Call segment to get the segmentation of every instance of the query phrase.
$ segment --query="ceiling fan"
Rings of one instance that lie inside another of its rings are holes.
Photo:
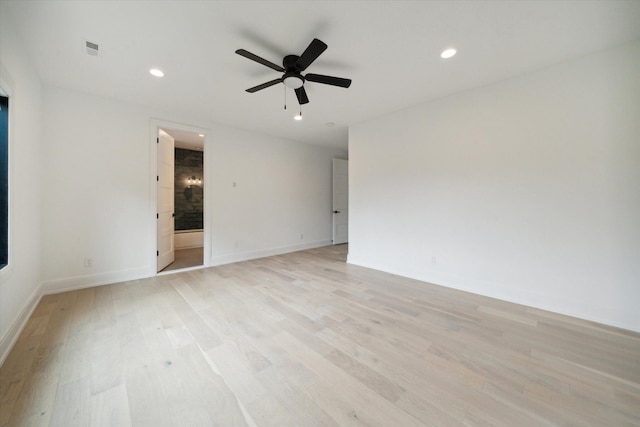
[[[351,85],[351,80],[337,77],[308,73],[303,76],[302,72],[306,70],[327,48],[326,44],[318,39],[314,39],[301,55],[288,55],[283,58],[283,66],[280,66],[243,49],[236,50],[237,54],[252,60],[275,70],[284,73],[281,77],[245,90],[250,94],[277,84],[282,83],[287,87],[294,90],[300,104],[307,104],[309,100],[304,87],[306,81],[347,88]]]

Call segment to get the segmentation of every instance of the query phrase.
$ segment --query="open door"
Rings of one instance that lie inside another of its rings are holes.
[[[175,142],[173,138],[163,130],[159,128],[157,143],[157,162],[158,166],[157,189],[157,272],[161,271],[175,260],[174,239],[174,149]]]
[[[333,224],[332,243],[337,244],[348,243],[348,161],[341,159],[333,159]]]

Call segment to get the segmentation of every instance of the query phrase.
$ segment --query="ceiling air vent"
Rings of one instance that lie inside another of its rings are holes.
[[[99,56],[100,54],[101,46],[97,43],[92,42],[87,40],[85,40],[85,46],[87,54],[91,55],[92,56]]]

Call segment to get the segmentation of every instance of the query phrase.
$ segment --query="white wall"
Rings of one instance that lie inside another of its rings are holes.
[[[159,111],[49,86],[44,89],[44,175],[42,269],[43,291],[50,292],[149,276],[155,267],[155,214],[149,209],[155,196],[151,190],[151,179],[155,166],[150,162],[155,144],[151,144],[150,123],[153,119],[191,125],[210,130],[205,154],[213,170],[205,173],[205,189],[210,188],[213,194],[205,209],[210,209],[208,225],[212,231],[211,256],[204,264],[211,265],[328,244],[331,236],[331,157],[345,153],[242,131],[200,121],[196,123],[175,113]],[[84,257],[93,258],[93,267],[84,268]]]
[[[16,39],[13,25],[7,18],[0,2],[0,79],[10,93],[10,228],[10,265],[0,272],[0,365],[39,297],[40,247],[40,206],[41,182],[40,170],[41,88],[39,79],[28,59],[24,56],[20,41]]]
[[[214,130],[213,171],[214,201],[213,208],[213,246],[212,263],[216,264],[284,252],[293,249],[302,249],[330,244],[332,221],[332,158],[347,156],[343,150],[326,149],[264,136],[257,140],[255,134],[236,130],[219,128]]]
[[[144,109],[103,98],[95,97],[48,86],[44,86],[43,153],[43,209],[47,214],[43,216],[42,275],[45,291],[51,291],[147,275],[148,250],[149,192],[149,115]],[[84,257],[93,258],[93,268],[84,268]]]
[[[350,172],[350,241],[349,262],[455,288],[640,331],[640,107],[640,41],[622,47],[567,62],[527,75],[459,94],[350,128],[349,142]]]

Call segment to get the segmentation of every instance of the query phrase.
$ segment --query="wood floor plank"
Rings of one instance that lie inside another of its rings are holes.
[[[62,425],[72,427],[82,427],[90,424],[91,416],[91,399],[89,378],[85,377],[73,381],[60,384],[57,389],[50,422],[51,425]]]
[[[485,426],[640,426],[640,334],[355,266],[345,263],[348,245],[338,245],[198,270],[194,270],[42,297],[0,370],[0,426],[249,426]]]
[[[396,402],[405,391],[403,387],[399,386],[390,379],[352,358],[339,350],[335,350],[327,354],[325,358],[341,369],[378,394],[391,402]]]
[[[208,421],[204,425],[252,426],[254,424],[244,405],[233,392],[224,378],[220,369],[210,357],[198,345],[189,345],[178,350],[181,363],[175,365],[176,376],[186,391],[185,396],[186,400],[191,402],[200,411],[208,414]]]
[[[112,388],[92,395],[91,398],[91,415],[90,426],[106,426],[131,427],[132,425],[126,386],[124,382]]]
[[[256,425],[262,427],[293,427],[298,425],[297,422],[286,405],[282,405],[278,399],[272,395],[263,395],[261,398],[251,403],[247,409],[249,412]]]
[[[347,375],[340,369],[307,346],[301,341],[286,332],[282,332],[273,339],[315,373],[316,377],[302,386],[312,399],[316,401],[324,410],[340,423],[347,422],[354,425],[402,425],[406,426],[421,425],[419,421],[392,404],[360,382]]]
[[[275,397],[284,407],[286,407],[292,420],[292,425],[303,425],[307,427],[326,427],[339,426],[335,421],[298,387],[300,383],[296,384],[296,381],[290,381],[289,377],[285,375],[276,366],[271,366],[257,374],[258,378],[270,395]]]
[[[262,384],[256,377],[247,360],[243,360],[243,355],[233,343],[226,343],[215,348],[207,352],[207,356],[213,361],[218,368],[220,374],[235,396],[246,406],[266,393]]]

